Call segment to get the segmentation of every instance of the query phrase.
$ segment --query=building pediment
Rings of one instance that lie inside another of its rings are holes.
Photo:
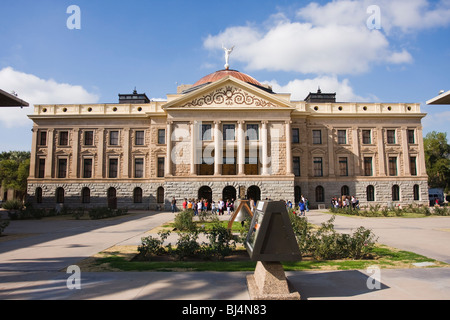
[[[225,78],[202,87],[186,94],[181,95],[163,106],[166,111],[174,110],[187,109],[250,109],[254,108],[259,109],[272,109],[276,110],[285,109],[290,109],[295,110],[295,106],[288,101],[280,98],[275,94],[267,92],[257,87],[242,81],[233,77],[225,77]]]

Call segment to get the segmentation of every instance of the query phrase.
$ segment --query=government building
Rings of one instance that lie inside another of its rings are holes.
[[[169,208],[173,197],[180,208],[184,198],[218,200],[249,198],[298,201],[302,195],[309,200],[311,208],[329,207],[332,197],[356,196],[361,206],[428,204],[428,189],[423,146],[420,103],[361,103],[337,102],[335,93],[312,92],[302,101],[292,101],[289,93],[274,93],[272,88],[241,72],[227,68],[206,76],[192,85],[179,85],[176,94],[169,94],[166,101],[151,101],[144,93],[120,94],[118,103],[112,104],[34,105],[34,114],[29,116],[33,123],[32,150],[28,194],[35,207],[54,208],[59,205],[77,208],[103,207],[151,210]]]

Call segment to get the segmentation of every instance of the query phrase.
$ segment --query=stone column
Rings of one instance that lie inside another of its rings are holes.
[[[293,168],[292,147],[292,129],[291,125],[292,121],[288,120],[289,121],[286,121],[286,168],[286,174],[288,175],[292,175],[293,173]]]
[[[165,170],[166,176],[172,176],[172,128],[173,124],[172,120],[167,122],[166,135],[166,157],[165,166],[166,166]]]
[[[129,164],[130,158],[130,128],[124,128],[124,141],[123,150],[124,158],[123,163],[124,161],[124,168],[123,177],[126,178],[130,178],[130,162]]]
[[[221,163],[222,165],[223,144],[222,139],[223,141],[223,137],[220,130],[220,125],[221,121],[214,121],[214,175],[221,175],[222,172],[221,167],[222,169]]]
[[[360,150],[359,131],[358,127],[353,127],[352,130],[352,147],[354,155],[354,175],[357,176],[361,175],[361,167]]]
[[[417,127],[416,137],[419,148],[419,152],[417,162],[417,170],[418,176],[425,176],[427,175],[426,170],[426,166],[424,150],[423,131],[422,127]]]
[[[333,130],[334,129],[326,127],[327,137],[328,157],[328,176],[330,177],[334,177],[335,175],[335,171],[336,163],[334,155],[334,143],[333,134]]]
[[[377,144],[378,150],[379,168],[379,175],[382,176],[386,176],[386,156],[385,151],[384,134],[385,130],[383,128],[379,128],[378,131]],[[375,171],[374,174],[375,176]]]
[[[262,137],[262,147],[261,145],[262,153],[262,175],[268,175],[268,136],[267,125],[268,121],[262,121],[261,135]]]
[[[196,167],[197,169],[196,162],[196,149],[197,133],[195,120],[190,123],[191,139],[191,157],[190,162],[191,160],[190,167],[190,174],[192,175],[196,175],[197,173]]]
[[[105,166],[104,161],[105,138],[105,130],[101,128],[98,132],[98,144],[97,148],[98,152],[98,170],[95,170],[95,177],[98,178],[104,178],[104,170]]]
[[[73,153],[72,162],[72,176],[69,178],[79,178],[79,141],[80,137],[79,134],[79,130],[80,129],[77,128],[73,129],[72,144],[72,155]]]
[[[53,172],[54,152],[54,129],[49,129],[47,132],[47,156],[45,164],[45,177],[46,179],[54,177],[53,176]]]
[[[238,166],[238,175],[244,175],[245,173],[245,140],[244,121],[238,121],[238,129],[237,133],[238,139],[237,141],[238,145],[238,160],[237,158]]]
[[[408,131],[407,127],[402,127],[401,130],[402,154],[403,152],[403,166],[404,170],[403,171],[403,175],[407,176],[411,175],[410,164],[409,148],[408,141]],[[399,175],[401,174],[400,172]]]
[[[37,169],[36,166],[37,141],[38,137],[38,130],[37,128],[33,128],[32,131],[32,141],[31,152],[30,165],[29,178],[35,178],[36,175],[35,174]]]

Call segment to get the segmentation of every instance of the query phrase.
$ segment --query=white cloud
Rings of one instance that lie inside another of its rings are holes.
[[[204,47],[209,50],[217,50],[222,48],[222,44],[236,45],[231,60],[243,62],[249,70],[293,71],[305,74],[359,74],[367,72],[375,65],[405,64],[413,62],[413,58],[406,48],[397,49],[399,43],[393,43],[389,35],[392,30],[403,33],[419,31],[450,24],[450,0],[443,0],[433,6],[427,0],[367,0],[355,1],[343,0],[330,2],[324,5],[312,3],[296,11],[296,20],[291,20],[281,13],[275,14],[259,26],[254,24],[243,26],[232,26],[217,35],[209,35],[204,42]],[[372,14],[366,10],[372,5],[380,6],[381,30],[367,28],[367,22]]]
[[[99,99],[98,95],[87,92],[82,86],[78,86],[62,83],[57,83],[54,79],[47,80],[41,79],[34,75],[17,71],[10,67],[0,70],[0,88],[5,91],[10,93],[13,91],[17,93],[19,98],[28,102],[31,106],[23,109],[17,108],[0,108],[0,123],[6,127],[19,126],[24,126],[30,124],[27,114],[33,113],[33,104],[70,104],[97,103]]]
[[[336,93],[336,100],[339,102],[364,102],[369,101],[375,97],[367,97],[367,98],[356,95],[353,90],[348,79],[345,79],[341,81],[335,76],[321,76],[313,79],[303,79],[305,80],[296,79],[291,81],[285,85],[281,85],[275,80],[263,82],[272,86],[273,90],[278,93],[291,93],[291,99],[295,101],[300,101],[305,99],[310,92],[316,93],[319,87],[325,93]]]

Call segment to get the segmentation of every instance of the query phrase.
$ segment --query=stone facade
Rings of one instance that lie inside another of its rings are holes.
[[[167,96],[167,101],[134,102],[113,104],[79,105],[36,105],[34,114],[30,116],[34,123],[28,195],[38,207],[54,207],[58,203],[72,207],[105,206],[134,209],[160,209],[170,207],[170,201],[174,196],[180,206],[184,198],[193,199],[207,195],[216,201],[226,197],[255,197],[259,199],[298,200],[302,194],[309,199],[312,208],[322,204],[329,207],[331,197],[347,194],[357,196],[362,205],[428,204],[428,194],[422,135],[420,104],[347,103],[304,101],[291,101],[289,94],[276,94],[267,86],[246,82],[244,76],[237,77],[223,73],[212,82],[201,84],[195,87],[182,85],[176,94]]]

